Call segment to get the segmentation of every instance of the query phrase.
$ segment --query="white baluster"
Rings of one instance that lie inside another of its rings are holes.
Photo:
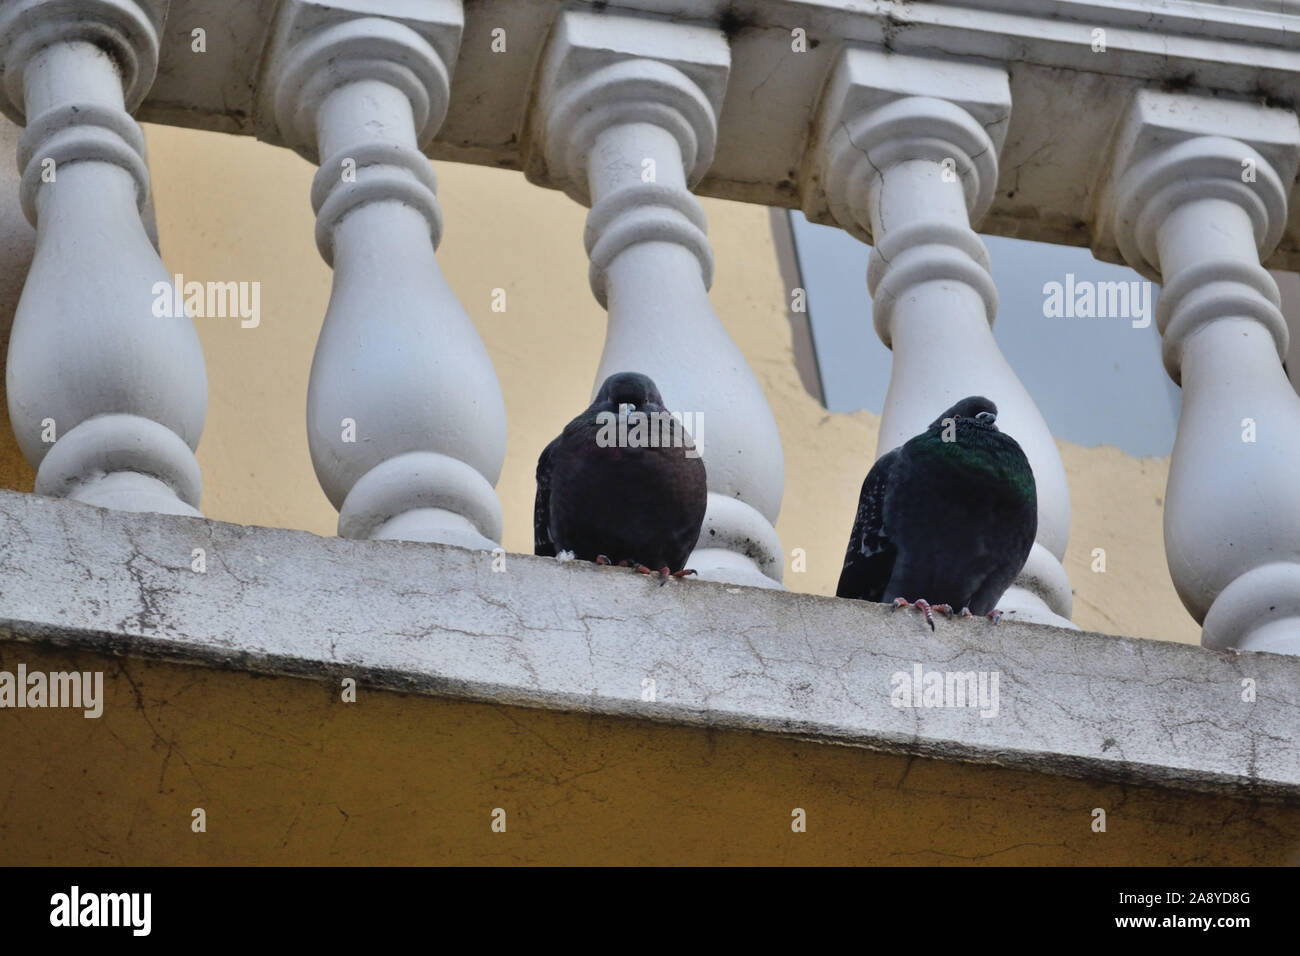
[[[998,304],[985,245],[970,227],[990,206],[997,180],[997,157],[1012,107],[1006,74],[1001,69],[845,48],[823,96],[803,200],[810,218],[829,212],[841,227],[873,246],[868,271],[875,326],[882,341],[893,350],[893,369],[882,417],[877,456],[885,454],[922,430],[944,409],[965,395],[982,394],[997,403],[999,426],[1021,444],[1035,473],[1039,513],[1037,541],[1024,569],[998,605],[1021,619],[1071,627],[1072,592],[1062,564],[1069,533],[1069,492],[1058,449],[1036,406],[997,347],[991,330]]]
[[[154,78],[164,3],[141,0],[89,0],[76,4],[8,0],[0,11],[0,61],[5,65],[0,104],[8,116],[26,126],[19,149],[23,211],[37,228],[37,246],[13,325],[7,365],[8,406],[19,448],[37,470],[35,492],[117,509],[199,515],[200,475],[194,455],[206,413],[206,375],[198,336],[183,309],[176,315],[155,314],[175,304],[172,282],[139,217],[150,190],[142,132],[127,112],[139,105]]]
[[[769,587],[777,586],[783,571],[782,547],[774,529],[784,485],[784,467],[779,436],[769,406],[753,374],[714,313],[708,295],[714,265],[702,209],[690,190],[710,166],[716,141],[716,123],[730,63],[726,39],[712,28],[570,11],[563,15],[550,42],[542,72],[539,105],[527,143],[532,177],[561,184],[572,198],[591,206],[585,234],[593,293],[609,313],[608,332],[595,384],[618,371],[639,371],[655,379],[670,410],[694,416],[708,476],[708,507],[700,541],[689,562],[702,578]]]
[[[1300,123],[1292,112],[1250,104],[1143,91],[1136,96],[1116,137],[1098,221],[1132,267],[1164,285],[1156,308],[1166,370],[1184,389],[1165,502],[1165,540],[1170,573],[1183,603],[1202,626],[1204,645],[1300,654],[1300,400],[1281,367],[1289,342],[1277,285],[1260,263],[1279,243],[1287,218],[1287,193],[1295,181],[1300,152]]]
[[[494,369],[473,324],[441,274],[434,254],[442,231],[434,172],[420,148],[434,136],[446,113],[450,79],[463,23],[460,2],[430,0],[417,9],[406,3],[371,3],[367,12],[395,14],[391,19],[352,16],[347,5],[328,7],[294,1],[282,8],[279,44],[272,57],[272,98],[259,137],[290,146],[321,166],[311,188],[319,251],[335,269],[333,288],[312,367],[308,398],[308,437],[320,485],[340,513],[339,534],[348,537],[436,541],[490,549],[501,539],[502,513],[494,489],[505,455],[505,408]]]

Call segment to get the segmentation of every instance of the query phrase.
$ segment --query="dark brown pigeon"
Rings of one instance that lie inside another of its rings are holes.
[[[921,609],[933,630],[932,611],[984,614],[997,621],[996,604],[1025,564],[1037,532],[1036,488],[1031,466],[1017,442],[996,427],[997,406],[986,398],[972,395],[949,408],[922,433],[880,458],[866,475],[836,595]]]
[[[625,372],[608,376],[591,405],[565,427],[561,434],[544,449],[538,461],[535,509],[535,554],[549,557],[571,553],[576,559],[634,567],[645,573],[660,573],[661,579],[695,573],[684,566],[698,540],[706,508],[707,488],[705,468],[686,429],[669,417],[655,383],[644,374]]]

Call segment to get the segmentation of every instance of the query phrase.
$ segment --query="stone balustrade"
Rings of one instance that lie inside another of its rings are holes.
[[[998,302],[986,248],[969,224],[987,211],[997,181],[998,155],[1012,107],[1005,71],[984,65],[943,63],[846,46],[824,93],[808,176],[819,180],[836,222],[864,241],[873,242],[867,280],[873,299],[876,331],[892,352],[894,364],[882,418],[878,457],[926,429],[935,412],[968,395],[983,394],[998,405],[1000,426],[1018,439],[1034,469],[1038,500],[1038,538],[1023,573],[998,606],[1024,619],[1068,627],[1073,597],[1062,564],[1069,531],[1069,500],[1063,465],[1047,425],[995,344],[991,330]]]
[[[248,134],[296,151],[319,166],[311,191],[318,246],[335,277],[312,368],[306,424],[313,462],[345,537],[406,539],[493,549],[501,539],[502,511],[494,489],[505,454],[505,409],[491,360],[436,263],[442,220],[428,156],[512,167],[590,207],[585,234],[592,291],[610,317],[595,383],[622,369],[650,373],[672,408],[701,418],[709,507],[692,565],[712,580],[779,588],[785,556],[774,528],[785,486],[781,443],[766,397],[708,301],[714,259],[696,192],[802,210],[873,245],[867,280],[878,334],[895,355],[877,453],[894,448],[960,395],[985,393],[1027,452],[1039,486],[1039,540],[1002,606],[1024,620],[1070,626],[1071,588],[1062,565],[1070,525],[1069,487],[1051,432],[990,334],[999,298],[976,230],[1083,245],[1165,284],[1158,315],[1168,372],[1185,390],[1166,503],[1166,543],[1174,584],[1211,646],[1300,653],[1300,400],[1282,368],[1290,337],[1270,269],[1300,268],[1300,216],[1293,201],[1300,154],[1300,15],[1174,1],[1146,11],[1102,0],[850,5],[833,0],[741,4],[720,17],[711,3],[461,5],[460,0],[281,0],[270,8],[231,2],[226,45],[198,63],[175,50],[206,25],[199,0],[5,0],[0,5],[1,109],[27,127],[20,149],[23,207],[38,229],[38,246],[10,342],[7,388],[14,429],[42,493],[125,510],[197,513],[200,480],[194,458],[207,399],[202,357],[189,317],[150,310],[170,280],[138,217],[149,188],[141,134],[129,115]]]
[[[635,369],[653,377],[669,407],[704,426],[696,429],[709,483],[708,507],[700,542],[689,563],[704,578],[769,587],[782,579],[783,555],[774,527],[785,481],[780,439],[768,404],[746,362],[721,325],[707,298],[714,268],[703,211],[689,189],[707,170],[716,142],[716,119],[725,90],[729,61],[726,39],[714,29],[576,12],[560,20],[542,68],[538,115],[533,118],[534,141],[549,178],[563,183],[570,196],[591,206],[585,234],[593,293],[609,311],[609,329],[594,388],[611,373]]]
[[[463,20],[460,3],[449,0],[395,6],[395,18],[367,17],[364,5],[326,6],[296,0],[281,5],[275,43],[270,53],[260,136],[292,148],[321,166],[311,186],[318,248],[336,276],[312,367],[308,398],[307,430],[313,463],[326,496],[340,510],[339,533],[347,537],[436,541],[488,549],[498,546],[502,527],[501,507],[493,488],[505,457],[505,409],[491,361],[468,316],[441,275],[434,253],[443,231],[434,172],[418,148],[432,137],[444,118]]]
[[[1292,111],[1142,90],[1133,100],[1113,144],[1098,214],[1132,267],[1164,285],[1157,309],[1166,369],[1184,391],[1165,504],[1165,540],[1171,575],[1184,605],[1202,624],[1204,645],[1300,653],[1300,502],[1295,477],[1300,470],[1300,399],[1281,366],[1290,341],[1276,282],[1259,263],[1280,241],[1300,157],[1300,122]]]
[[[1,109],[25,128],[18,153],[23,211],[37,229],[36,249],[10,335],[6,387],[11,422],[21,451],[36,470],[36,492],[118,509],[198,515],[201,476],[193,453],[202,432],[207,402],[206,374],[197,335],[188,315],[173,308],[179,297],[139,217],[150,190],[142,133],[128,111],[138,106],[153,80],[165,3],[100,0],[74,5],[27,0],[7,0],[0,8]]]

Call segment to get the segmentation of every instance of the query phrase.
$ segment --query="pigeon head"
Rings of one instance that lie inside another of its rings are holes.
[[[996,432],[997,407],[993,402],[982,396],[970,396],[959,401],[944,412],[930,425],[930,429],[942,429],[946,419],[952,419],[963,428],[970,426],[988,429]]]
[[[595,405],[611,405],[615,407],[630,405],[639,410],[663,409],[663,400],[653,380],[644,374],[632,372],[621,372],[609,376],[602,385],[594,401]]]

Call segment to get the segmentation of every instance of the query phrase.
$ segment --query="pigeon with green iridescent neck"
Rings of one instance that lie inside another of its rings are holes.
[[[1018,442],[998,429],[996,405],[982,396],[971,396],[958,402],[933,421],[926,431],[880,458],[866,476],[836,595],[921,609],[933,630],[932,612],[988,615],[995,623],[1001,613],[995,606],[1025,564],[1037,532],[1036,488],[1032,469]]]

